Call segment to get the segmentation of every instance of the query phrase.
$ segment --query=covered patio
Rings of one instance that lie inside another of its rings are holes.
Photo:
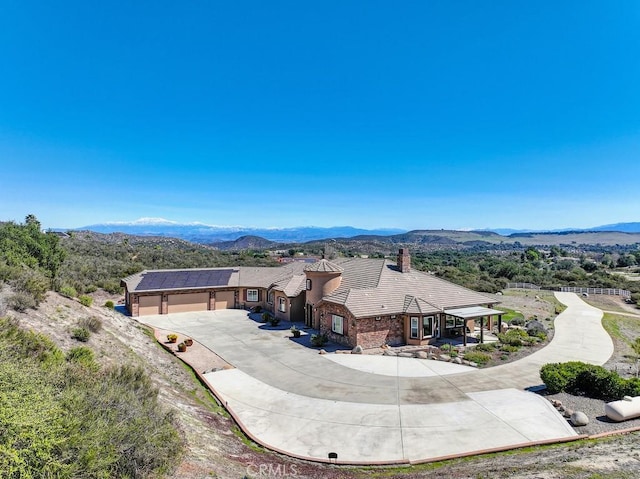
[[[467,307],[445,310],[445,331],[457,331],[461,330],[461,334],[463,338],[463,345],[466,346],[468,334],[467,329],[473,330],[475,326],[475,322],[479,319],[480,325],[479,329],[480,333],[480,343],[484,342],[485,317],[487,322],[486,324],[487,330],[492,330],[493,318],[497,317],[498,332],[502,330],[502,315],[506,313],[502,311],[480,306]],[[473,328],[468,327],[470,321],[473,321]]]

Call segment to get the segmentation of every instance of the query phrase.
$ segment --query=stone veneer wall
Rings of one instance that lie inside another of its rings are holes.
[[[328,303],[324,303],[319,307],[320,319],[320,333],[324,333],[332,341],[343,345],[352,347],[356,345],[356,333],[355,320],[345,306]],[[343,317],[343,336],[332,332],[332,315],[335,314]]]
[[[393,346],[404,344],[404,322],[401,316],[397,315],[393,320],[390,316],[380,316],[378,321],[375,317],[369,318],[361,318],[357,320],[357,327],[356,344],[361,346],[366,349],[380,347],[385,344]]]

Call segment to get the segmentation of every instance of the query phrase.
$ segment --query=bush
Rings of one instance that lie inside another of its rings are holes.
[[[93,298],[91,296],[85,295],[81,295],[78,299],[83,306],[89,307],[91,306],[93,302]]]
[[[500,347],[500,351],[510,353],[519,351],[520,348],[518,346],[514,346],[506,344],[507,345],[504,344]]]
[[[269,322],[272,327],[275,327],[279,325],[280,321],[280,319],[274,316],[269,319]]]
[[[464,359],[470,362],[473,362],[479,365],[483,365],[487,363],[491,359],[491,355],[481,352],[470,351],[464,354]]]
[[[481,343],[474,347],[473,350],[476,351],[490,352],[495,350],[496,348],[496,344],[494,343]]]
[[[321,347],[325,345],[328,341],[328,337],[324,334],[312,334],[310,338],[310,342],[312,346],[317,347]]]
[[[174,333],[171,333],[167,335],[167,339],[169,343],[176,343],[178,338],[178,335]]]
[[[261,316],[262,322],[264,323],[268,322],[272,318],[271,314],[267,312],[263,312]]]
[[[510,322],[509,324],[515,326],[524,326],[525,322],[524,318],[522,317],[514,317]]]
[[[554,394],[572,389],[577,375],[590,365],[581,362],[573,361],[564,363],[552,363],[544,365],[541,369],[540,374],[541,378],[545,385],[549,393]]]
[[[71,335],[72,339],[74,339],[83,342],[87,342],[89,339],[91,334],[89,330],[83,327],[73,328]]]
[[[80,319],[78,322],[79,327],[85,328],[94,333],[96,333],[100,331],[102,327],[102,323],[100,319],[94,316]]]
[[[70,298],[74,298],[78,296],[77,290],[74,287],[70,286],[63,286],[59,291],[60,294],[66,297]]]
[[[514,346],[522,346],[525,340],[529,337],[526,331],[518,329],[512,329],[504,333],[499,333],[498,336],[499,341],[503,344]]]
[[[76,363],[88,368],[96,370],[100,367],[95,361],[94,353],[92,349],[84,346],[74,347],[75,348],[70,349],[66,355],[66,360],[69,362]]]
[[[109,300],[107,300],[104,305],[104,307],[111,309],[114,309],[115,306],[113,301]]]
[[[16,311],[20,312],[24,312],[28,309],[35,309],[38,304],[36,300],[31,294],[24,292],[17,292],[8,297],[7,302],[8,306]]]

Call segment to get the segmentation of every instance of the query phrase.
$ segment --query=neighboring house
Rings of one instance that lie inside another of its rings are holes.
[[[350,346],[360,345],[365,348],[406,344],[424,345],[444,337],[463,336],[465,343],[467,333],[477,327],[491,329],[495,318],[501,323],[502,312],[490,308],[497,303],[495,299],[438,278],[428,273],[411,270],[408,250],[401,248],[396,262],[378,259],[340,258],[333,261],[323,260],[308,264],[293,262],[280,267],[249,267],[145,271],[121,280],[125,290],[126,306],[132,316],[191,311],[261,306],[284,320],[299,321],[328,335],[333,341]]]

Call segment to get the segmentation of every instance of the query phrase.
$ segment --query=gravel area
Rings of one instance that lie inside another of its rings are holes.
[[[567,393],[562,393],[551,395],[546,394],[543,390],[540,394],[547,399],[560,401],[564,407],[576,411],[582,411],[589,417],[589,423],[585,426],[577,427],[573,427],[575,431],[579,434],[593,435],[636,428],[640,428],[640,418],[619,422],[610,421],[605,414],[605,401],[581,396],[574,396]]]

